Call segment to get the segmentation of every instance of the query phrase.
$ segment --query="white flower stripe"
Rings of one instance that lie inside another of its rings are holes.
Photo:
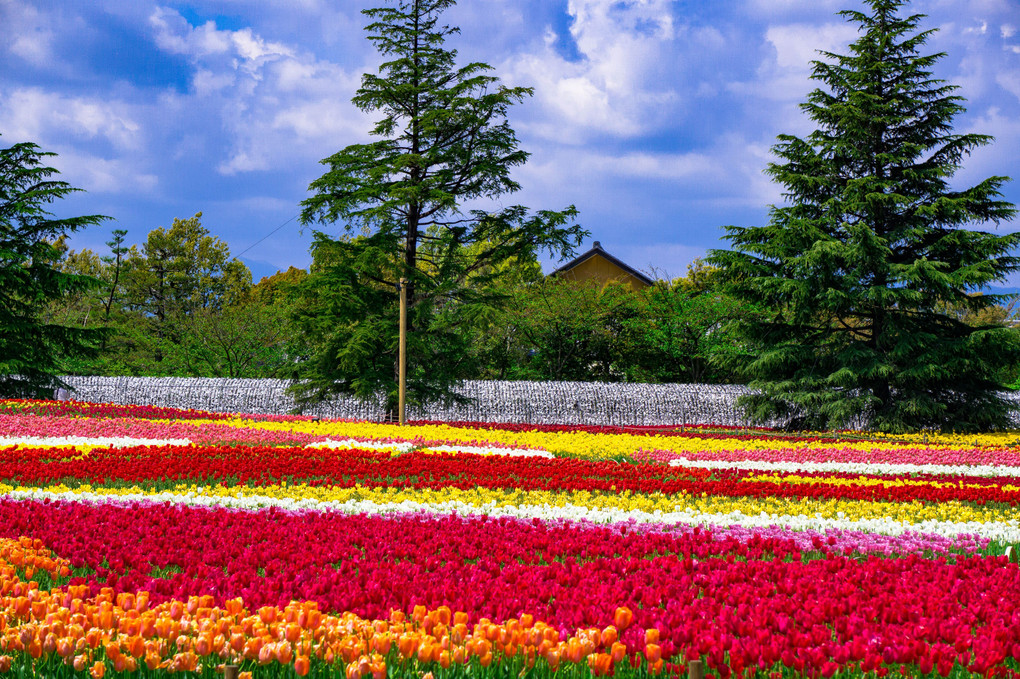
[[[141,501],[211,507],[224,507],[251,510],[273,507],[291,511],[331,511],[349,514],[364,513],[382,515],[413,513],[450,514],[530,519],[586,521],[601,524],[630,523],[655,523],[676,525],[757,528],[777,527],[797,531],[816,531],[839,530],[895,536],[910,534],[932,534],[952,539],[962,536],[973,536],[1013,543],[1020,542],[1020,523],[1016,520],[1001,522],[960,522],[929,520],[911,523],[886,517],[855,520],[817,516],[765,514],[749,515],[736,511],[724,514],[699,512],[689,509],[672,512],[590,508],[576,505],[499,505],[494,502],[472,504],[454,500],[430,503],[407,500],[389,503],[379,503],[367,500],[325,501],[308,498],[278,498],[255,494],[232,496],[206,495],[200,489],[196,492],[178,493],[168,492],[111,494],[33,489],[9,491],[4,498],[19,500],[56,500],[78,502],[121,504]]]
[[[468,453],[480,455],[495,455],[515,457],[537,457],[553,459],[555,456],[548,451],[537,449],[522,449],[491,446],[484,447],[467,445],[443,445],[423,448],[421,450],[425,452],[439,452]]]
[[[49,437],[19,436],[17,437],[0,437],[0,447],[24,445],[25,446],[53,447],[82,446],[109,447],[158,446],[167,446],[174,445],[183,446],[192,444],[191,439],[155,439],[124,437]]]
[[[710,460],[694,460],[687,458],[677,458],[669,461],[669,466],[708,469],[725,469],[786,472],[795,473],[809,472],[856,473],[874,475],[894,475],[917,474],[995,477],[1020,477],[1020,467],[1012,466],[982,465],[955,465],[887,463],[837,462],[785,462],[750,460],[732,461]]]
[[[378,441],[362,441],[355,439],[348,439],[336,440],[328,439],[324,441],[309,444],[305,447],[314,448],[347,449],[382,450],[398,450],[402,452],[407,452],[414,448],[415,443],[410,442],[404,442],[396,441],[392,442]]]
[[[481,455],[496,455],[516,457],[533,457],[554,458],[553,454],[545,450],[487,446],[459,445],[455,443],[450,445],[424,446],[418,449],[424,452],[439,453],[443,452],[458,453],[467,453]],[[307,447],[341,449],[360,449],[397,450],[401,452],[408,452],[420,444],[404,441],[396,441],[390,442],[382,441],[349,439],[335,440],[328,439],[324,441],[308,444]]]

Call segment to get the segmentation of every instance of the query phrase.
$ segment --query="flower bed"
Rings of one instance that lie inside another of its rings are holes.
[[[230,416],[140,407],[13,401],[0,403],[0,671],[54,675],[182,672],[213,677],[222,664],[238,664],[253,676],[433,676],[636,675],[682,674],[693,658],[717,676],[884,676],[888,673],[939,676],[1016,676],[1020,667],[1019,568],[1002,555],[1007,544],[1020,543],[1020,451],[1012,436],[876,438],[853,436],[783,437],[774,432],[707,428],[677,430],[421,423],[405,427],[282,416]]]

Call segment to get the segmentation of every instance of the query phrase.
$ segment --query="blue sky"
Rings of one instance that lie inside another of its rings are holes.
[[[257,279],[290,265],[307,266],[312,232],[293,221],[310,182],[323,172],[318,160],[349,144],[366,141],[374,118],[349,104],[364,72],[376,70],[380,60],[364,37],[362,9],[373,0],[63,0],[0,0],[0,145],[31,140],[60,155],[52,161],[66,181],[86,190],[56,208],[61,211],[108,214],[116,221],[75,237],[71,246],[103,250],[113,228],[127,228],[129,243],[139,243],[151,229],[203,211],[203,223],[251,267]],[[637,268],[663,276],[683,276],[690,260],[720,246],[723,224],[764,224],[769,204],[781,202],[781,190],[762,174],[777,134],[805,134],[812,128],[797,106],[813,86],[807,75],[816,50],[843,51],[855,33],[835,12],[859,4],[852,0],[464,0],[445,17],[463,31],[450,42],[462,60],[485,60],[507,84],[534,86],[536,96],[512,110],[510,120],[531,160],[515,174],[524,190],[503,202],[548,210],[576,204],[584,225],[607,250]],[[923,26],[938,28],[929,50],[948,52],[935,73],[960,86],[969,111],[956,120],[957,131],[991,133],[997,141],[969,157],[954,181],[960,188],[993,175],[1013,176],[1005,197],[1020,204],[1020,0],[914,0],[907,9],[929,15]],[[997,227],[1000,233],[1020,229],[1017,221]]]

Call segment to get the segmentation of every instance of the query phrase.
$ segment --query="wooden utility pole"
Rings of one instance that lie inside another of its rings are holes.
[[[399,329],[398,382],[398,419],[399,425],[404,425],[406,421],[405,414],[406,372],[406,333],[407,329],[406,318],[407,307],[406,278],[401,278],[398,285],[400,302]]]

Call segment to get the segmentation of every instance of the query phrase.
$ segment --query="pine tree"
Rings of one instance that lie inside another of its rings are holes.
[[[756,419],[792,418],[792,426],[818,429],[843,427],[862,420],[877,430],[897,432],[929,428],[968,431],[1007,427],[1013,405],[1001,395],[996,371],[1019,357],[1014,331],[996,326],[971,326],[944,312],[951,307],[979,310],[1001,301],[998,296],[972,294],[1020,268],[1015,252],[1020,234],[999,235],[966,227],[1011,220],[1016,208],[1003,200],[999,189],[1009,178],[995,176],[967,189],[954,189],[949,181],[971,150],[992,143],[989,135],[953,133],[952,120],[965,109],[956,87],[934,77],[931,68],[944,54],[919,54],[933,31],[917,29],[924,15],[900,16],[902,0],[866,0],[866,11],[843,11],[842,16],[859,26],[859,37],[844,55],[822,52],[822,60],[813,62],[813,78],[824,85],[810,93],[802,108],[818,127],[805,138],[781,134],[772,152],[781,160],[768,166],[767,174],[785,187],[786,204],[771,209],[768,226],[726,228],[732,251],[713,251],[710,260],[725,271],[731,293],[774,311],[762,322],[748,322],[743,329],[757,345],[757,357],[744,366],[750,385],[760,391],[743,402]]]
[[[98,215],[57,218],[46,209],[47,205],[78,190],[64,182],[50,178],[58,171],[43,164],[46,158],[56,154],[43,152],[33,143],[20,143],[0,151],[0,398],[52,398],[55,388],[67,386],[59,378],[66,360],[96,355],[103,330],[66,326],[46,321],[44,317],[48,305],[56,299],[97,287],[101,282],[91,277],[63,272],[55,265],[60,253],[55,244],[62,236],[102,222],[107,218]]]
[[[313,401],[343,390],[369,399],[382,391],[391,410],[396,389],[397,281],[406,277],[409,312],[408,359],[408,398],[411,403],[453,398],[452,384],[470,372],[466,326],[489,302],[487,279],[498,275],[501,262],[539,250],[568,255],[585,234],[573,223],[575,208],[533,213],[519,204],[488,211],[476,207],[482,201],[513,193],[520,188],[510,172],[528,160],[506,118],[510,107],[531,95],[531,88],[503,86],[484,62],[456,66],[456,51],[445,48],[445,40],[459,30],[439,24],[441,13],[456,3],[452,0],[398,0],[388,6],[363,11],[370,19],[369,38],[387,60],[376,74],[366,74],[353,101],[361,110],[381,112],[372,143],[350,145],[322,161],[330,169],[310,186],[313,195],[303,202],[302,223],[341,224],[345,232],[338,238],[317,231],[314,239],[315,269],[303,284],[297,320],[301,333],[296,346],[311,347],[297,368],[299,400]]]

